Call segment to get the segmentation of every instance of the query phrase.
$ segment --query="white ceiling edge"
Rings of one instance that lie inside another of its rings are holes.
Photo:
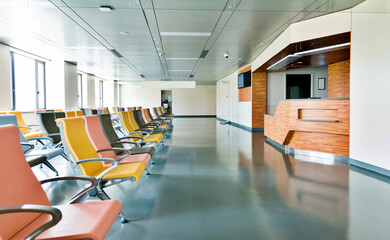
[[[154,88],[165,89],[186,88],[195,88],[196,86],[196,82],[194,81],[144,81],[146,82],[141,82],[140,86],[144,88]]]

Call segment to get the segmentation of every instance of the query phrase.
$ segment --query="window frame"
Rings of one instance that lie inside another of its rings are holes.
[[[34,88],[35,96],[35,108],[38,109],[46,109],[46,64],[45,62],[29,56],[19,53],[12,51],[10,51],[11,71],[11,110],[14,110],[13,111],[17,110],[16,99],[16,89],[15,68],[15,54],[34,60],[35,77],[35,90]],[[43,67],[43,108],[38,107],[40,104],[39,99],[41,92],[39,91],[38,68],[39,63],[41,63]]]

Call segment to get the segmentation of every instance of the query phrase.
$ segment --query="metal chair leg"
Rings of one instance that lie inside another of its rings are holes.
[[[47,161],[43,162],[43,164],[44,164],[54,172],[56,173],[56,176],[59,176],[58,171]]]

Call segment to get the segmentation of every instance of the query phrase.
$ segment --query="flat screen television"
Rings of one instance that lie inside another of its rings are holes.
[[[244,88],[250,86],[251,86],[251,71],[247,71],[247,72],[242,73],[238,75],[238,88]]]

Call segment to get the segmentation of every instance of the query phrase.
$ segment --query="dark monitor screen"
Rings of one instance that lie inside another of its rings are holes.
[[[238,88],[244,88],[250,86],[251,86],[251,71],[247,71],[249,72],[245,72],[238,75]]]
[[[244,74],[242,73],[243,74],[239,74],[238,77],[238,88],[243,88],[244,86]]]

